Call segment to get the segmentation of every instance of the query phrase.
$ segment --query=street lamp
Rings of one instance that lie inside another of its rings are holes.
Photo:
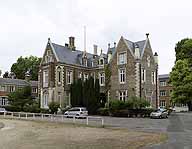
[[[156,67],[155,70],[156,71],[155,73],[155,77],[156,81],[155,79],[156,83],[156,109],[158,109],[158,56],[157,52],[155,52],[154,57]]]

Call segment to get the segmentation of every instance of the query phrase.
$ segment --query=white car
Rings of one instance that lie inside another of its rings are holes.
[[[82,107],[74,107],[70,109],[64,113],[64,116],[67,117],[84,118],[86,118],[88,116],[88,112],[86,108]]]
[[[165,110],[157,110],[155,111],[150,114],[150,118],[168,118],[168,112]]]

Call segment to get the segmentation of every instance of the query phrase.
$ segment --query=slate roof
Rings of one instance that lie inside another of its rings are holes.
[[[168,79],[169,78],[169,74],[161,74],[163,75],[159,75],[159,79]]]
[[[58,61],[62,63],[71,64],[82,65],[82,61],[83,51],[76,50],[72,50],[68,47],[60,45],[53,43],[52,43],[55,53],[58,58]],[[87,59],[88,61],[87,60],[88,67],[91,67],[92,64],[91,64],[93,60],[93,57],[94,55],[90,53],[86,52]],[[107,58],[107,55],[105,54],[103,54],[105,59]]]
[[[125,39],[125,41],[126,41],[128,46],[131,51],[132,49],[133,54],[135,52],[135,48],[137,45],[140,51],[141,56],[142,55],[146,41],[146,40],[139,41],[135,42],[133,42],[129,40]]]
[[[0,78],[0,85],[12,85],[21,86],[25,86],[29,85],[29,82],[25,81],[27,80],[18,79],[4,78]],[[36,86],[37,88],[38,84],[38,81],[30,81],[31,86]]]

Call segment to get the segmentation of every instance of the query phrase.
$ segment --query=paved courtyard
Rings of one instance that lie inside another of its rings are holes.
[[[147,148],[156,149],[191,149],[192,147],[192,113],[172,113],[169,117],[168,119],[158,119],[138,118],[115,118],[105,117],[105,124],[109,125],[113,125],[113,127],[122,127],[134,130],[133,129],[141,131],[158,132],[164,132],[168,134],[168,141],[162,144],[158,144]]]

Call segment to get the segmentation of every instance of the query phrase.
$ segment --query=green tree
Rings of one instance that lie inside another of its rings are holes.
[[[33,100],[31,94],[31,87],[29,86],[27,86],[19,90],[16,90],[16,91],[9,94],[8,97],[9,102],[10,106],[14,108],[15,109],[17,109],[17,111],[24,111],[24,107],[27,105],[32,105],[34,101]]]
[[[178,60],[173,68],[171,73],[170,74],[170,81],[173,86],[173,90],[171,95],[173,102],[177,103],[188,104],[188,107],[191,112],[192,108],[191,104],[192,96],[192,70],[187,58],[183,60]]]
[[[99,81],[97,78],[94,83],[94,81],[93,77],[88,77],[90,78],[84,81],[83,81],[80,79],[76,81],[73,82],[73,84],[71,84],[70,93],[71,91],[71,102],[72,106],[81,106],[86,107],[91,114],[95,114],[98,109],[100,105],[100,90]]]
[[[176,63],[179,59],[180,60],[188,59],[188,61],[191,67],[192,65],[192,39],[184,38],[186,39],[183,39],[177,43],[175,48],[176,56]]]
[[[42,59],[35,56],[25,57],[24,59],[22,56],[18,58],[16,63],[14,63],[11,67],[11,72],[13,72],[16,76],[16,78],[20,79],[24,79],[25,77],[25,73],[30,70],[31,80],[38,80],[38,73],[39,67],[41,60]]]
[[[53,114],[57,113],[59,107],[60,107],[59,103],[55,102],[51,102],[52,103],[48,103],[50,104],[48,105],[50,110],[51,110],[52,115]]]

